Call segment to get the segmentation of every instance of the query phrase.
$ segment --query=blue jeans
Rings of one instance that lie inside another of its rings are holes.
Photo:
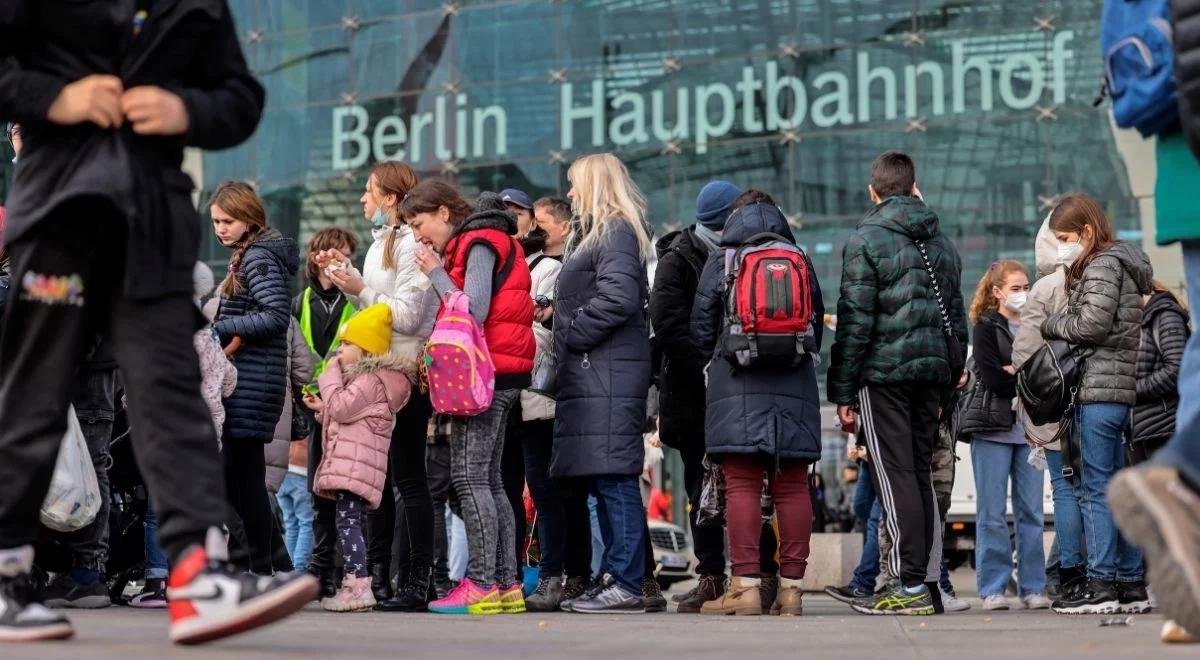
[[[282,516],[285,530],[285,544],[295,570],[304,570],[307,566],[313,543],[313,510],[311,496],[307,488],[307,476],[288,471],[285,476],[276,496]]]
[[[593,576],[602,575],[602,568],[605,564],[605,556],[606,546],[599,520],[597,498],[593,495],[589,495],[588,502],[592,549],[591,558],[591,571]]]
[[[1075,490],[1062,474],[1063,460],[1061,451],[1046,450],[1046,456],[1053,489],[1055,538],[1058,551],[1058,557],[1061,568],[1074,568],[1083,565],[1082,549],[1083,533],[1083,525],[1079,499]]]
[[[591,490],[596,499],[597,515],[605,547],[601,571],[611,575],[622,588],[632,594],[642,595],[642,582],[646,569],[646,512],[642,502],[638,475],[604,475],[591,477]]]
[[[872,483],[868,463],[864,462],[861,466],[854,497],[853,506],[855,515],[865,522],[864,542],[860,561],[854,572],[851,586],[861,591],[873,592],[880,568],[879,527],[882,511]]]
[[[145,579],[166,579],[168,575],[168,561],[165,552],[159,544],[157,540],[158,523],[154,511],[148,501],[144,521],[144,543]]]
[[[1177,411],[1175,437],[1155,455],[1153,462],[1176,468],[1187,483],[1200,491],[1200,398],[1194,395],[1200,391],[1200,240],[1183,241],[1183,252],[1184,268],[1192,319],[1193,332],[1187,344],[1180,371],[1178,389],[1181,395]]]
[[[1106,581],[1136,581],[1144,579],[1144,570],[1141,551],[1124,539],[1116,526],[1106,498],[1106,491],[1110,481],[1117,471],[1124,467],[1125,459],[1123,441],[1130,410],[1129,405],[1105,402],[1084,404],[1076,408],[1076,430],[1080,439],[1082,464],[1081,486],[1076,489],[1080,501],[1088,558],[1088,578]]]
[[[981,597],[1004,594],[1011,577],[1013,559],[1006,514],[1009,481],[1012,480],[1012,506],[1016,531],[1018,582],[1020,595],[1044,593],[1046,585],[1045,558],[1042,538],[1044,526],[1042,498],[1044,479],[1043,473],[1028,464],[1029,446],[976,439],[971,445],[972,462],[977,492],[976,557],[978,589]]]

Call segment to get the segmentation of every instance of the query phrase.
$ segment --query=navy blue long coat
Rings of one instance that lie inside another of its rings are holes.
[[[766,232],[774,233],[795,242],[785,218],[777,207],[767,204],[753,204],[738,209],[728,219],[722,237],[721,248],[710,253],[702,273],[692,316],[692,338],[702,354],[712,358],[708,371],[706,426],[706,447],[709,454],[762,454],[772,458],[817,461],[821,455],[819,395],[815,366],[812,359],[792,370],[735,367],[726,357],[715,355],[716,342],[723,329],[724,248],[736,248],[755,235]],[[810,282],[816,343],[819,349],[822,337],[824,308],[820,288],[809,262]]]
[[[558,276],[554,308],[554,337],[557,360],[557,397],[552,475],[556,477],[603,475],[637,475],[643,471],[644,449],[642,435],[652,368],[647,309],[649,283],[634,232],[624,222],[613,227],[605,245],[570,255]]]

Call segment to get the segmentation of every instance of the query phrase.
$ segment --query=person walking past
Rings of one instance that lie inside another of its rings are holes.
[[[385,497],[387,458],[394,415],[408,402],[417,365],[390,353],[393,322],[389,306],[380,304],[366,308],[348,322],[343,330],[337,356],[328,362],[319,380],[320,395],[308,394],[304,403],[321,417],[324,434],[322,460],[316,472],[315,488],[317,495],[335,500],[339,547],[346,566],[341,588],[335,596],[321,600],[322,608],[329,611],[346,612],[370,609],[376,604],[366,563],[366,543],[362,528],[364,510],[378,508]]]
[[[1044,474],[1029,463],[1031,448],[1015,413],[1016,379],[1012,358],[1012,347],[1028,297],[1029,281],[1023,264],[1008,259],[992,263],[979,282],[970,309],[970,319],[976,324],[972,338],[975,376],[980,380],[964,413],[963,425],[973,430],[970,441],[977,497],[976,528],[976,559],[978,587],[984,610],[1006,610],[1011,608],[1005,593],[1013,573],[1013,550],[1006,513],[1010,491],[1015,530],[1018,596],[1022,606],[1031,609],[1049,609],[1051,602],[1045,597],[1045,561],[1042,537],[1044,528],[1042,500]]]
[[[1188,311],[1163,283],[1154,280],[1152,293],[1145,296],[1137,370],[1137,401],[1132,411],[1129,439],[1129,465],[1136,465],[1146,462],[1164,446],[1176,430],[1176,415],[1180,401],[1178,385],[1184,350],[1190,334]]]
[[[843,428],[853,428],[861,416],[869,450],[873,480],[883,502],[884,519],[893,540],[891,559],[900,580],[888,590],[856,607],[874,613],[927,614],[934,610],[933,596],[926,584],[938,513],[931,483],[931,455],[936,442],[940,407],[958,380],[965,357],[966,320],[960,291],[961,261],[952,242],[940,231],[938,217],[918,195],[915,165],[907,155],[890,150],[873,162],[869,192],[874,204],[844,247],[836,339],[832,350],[827,389],[830,401],[836,404]]]

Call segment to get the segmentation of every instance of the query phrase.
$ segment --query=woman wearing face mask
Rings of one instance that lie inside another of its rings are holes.
[[[1082,350],[1083,373],[1076,397],[1073,431],[1079,441],[1082,464],[1081,486],[1077,489],[1082,507],[1088,559],[1087,586],[1055,603],[1054,611],[1067,614],[1142,612],[1149,610],[1141,552],[1118,533],[1106,497],[1108,483],[1125,462],[1123,442],[1131,408],[1137,401],[1137,365],[1144,296],[1152,291],[1153,270],[1146,254],[1137,245],[1116,242],[1113,229],[1101,206],[1089,197],[1077,194],[1066,197],[1051,214],[1050,227],[1062,244],[1080,244],[1080,255],[1067,270],[1066,283],[1070,294],[1066,311],[1050,316],[1042,325],[1043,338],[1064,340]]]
[[[1007,610],[1011,606],[1005,594],[1012,572],[1013,555],[1006,515],[1009,481],[1012,485],[1012,507],[1016,528],[1018,589],[1021,607],[1048,609],[1051,603],[1044,594],[1046,578],[1042,536],[1044,525],[1042,503],[1044,477],[1041,471],[1028,463],[1031,449],[1015,413],[1016,379],[1012,359],[1014,337],[1019,329],[1029,286],[1028,276],[1023,264],[1004,259],[992,264],[982,277],[970,309],[970,318],[976,324],[973,334],[974,367],[980,388],[966,412],[975,427],[987,429],[971,435],[971,453],[977,492],[976,556],[978,588],[985,610]]]

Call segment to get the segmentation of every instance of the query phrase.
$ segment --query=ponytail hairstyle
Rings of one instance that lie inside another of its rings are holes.
[[[400,161],[389,160],[376,163],[371,172],[371,177],[374,181],[374,189],[377,195],[381,196],[394,195],[396,199],[395,205],[387,210],[399,220],[399,207],[409,193],[418,183],[418,175],[409,165]],[[392,270],[396,269],[395,250],[395,244],[398,225],[388,228],[388,234],[385,244],[382,265],[385,270]]]
[[[647,208],[645,198],[631,178],[625,165],[612,153],[601,153],[582,157],[574,162],[568,170],[568,178],[575,190],[574,205],[580,222],[578,243],[574,249],[582,250],[606,246],[611,229],[621,223],[628,225],[632,230],[637,240],[640,259],[645,263],[651,251],[650,229],[646,219]]]
[[[248,231],[233,247],[234,251],[229,263],[229,271],[219,288],[221,295],[226,298],[232,298],[242,291],[242,285],[238,279],[238,270],[247,250],[255,241],[259,233],[268,228],[265,208],[255,191],[248,183],[241,181],[227,181],[218,185],[208,202],[209,207],[218,206],[228,215],[238,221],[246,222],[249,226]]]
[[[992,292],[993,288],[1003,288],[1009,275],[1016,272],[1024,273],[1028,277],[1028,272],[1022,263],[1014,260],[998,260],[991,264],[978,283],[969,311],[969,316],[972,323],[978,323],[979,319],[988,311],[999,310],[999,302]]]
[[[1095,256],[1113,247],[1116,243],[1114,230],[1102,207],[1093,199],[1081,193],[1071,193],[1064,197],[1050,214],[1049,227],[1053,232],[1068,232],[1078,234],[1082,243],[1085,239],[1085,228],[1091,228],[1091,237],[1084,250],[1066,270],[1066,285],[1068,289],[1076,282],[1081,279],[1084,271]]]
[[[400,206],[400,216],[405,222],[422,213],[435,213],[443,206],[449,211],[449,223],[455,227],[461,225],[473,212],[470,204],[462,197],[454,186],[442,179],[427,179],[413,188]]]

